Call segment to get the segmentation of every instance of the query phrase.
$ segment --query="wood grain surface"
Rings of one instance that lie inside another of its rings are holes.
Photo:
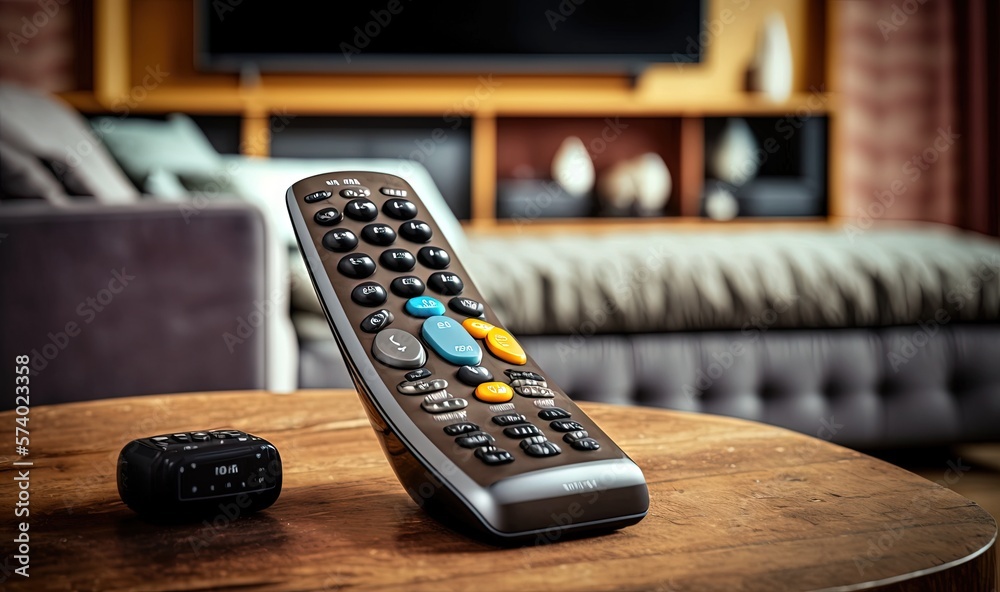
[[[695,590],[995,590],[995,521],[986,511],[942,486],[851,450],[775,427],[716,416],[592,404],[582,406],[642,468],[650,485],[651,512],[640,524],[602,537],[510,549],[493,548],[452,532],[427,517],[400,488],[382,454],[354,392],[347,391],[305,391],[290,396],[250,392],[143,397],[33,408],[31,414],[30,580],[0,572],[7,590],[216,590],[221,589],[328,590],[656,590],[664,592]],[[140,519],[118,500],[114,463],[122,446],[134,438],[163,433],[226,427],[242,429],[269,439],[280,450],[285,467],[283,492],[272,508],[252,516],[176,526],[153,525]],[[11,452],[0,454],[0,499],[6,567],[12,567],[13,506],[17,496]],[[941,466],[941,480],[961,478],[961,467]],[[0,424],[13,433],[14,414],[0,413]]]

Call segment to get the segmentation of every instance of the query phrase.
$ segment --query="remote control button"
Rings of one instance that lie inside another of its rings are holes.
[[[483,320],[473,318],[467,318],[462,322],[462,326],[476,339],[484,339],[490,331],[495,326]]]
[[[536,426],[529,424],[523,424],[525,425],[520,425],[508,427],[503,430],[504,435],[508,437],[521,439],[535,436],[539,436],[543,433]]]
[[[323,190],[315,192],[306,195],[304,198],[305,203],[313,203],[327,199],[331,197],[332,193],[328,191]]]
[[[331,207],[318,210],[314,216],[314,222],[323,226],[332,226],[338,223],[342,220],[343,216],[340,211],[332,207]]]
[[[558,420],[550,422],[549,426],[553,429],[560,432],[569,432],[579,430],[583,430],[583,426],[578,422],[570,420]]]
[[[407,381],[413,381],[431,376],[431,371],[425,368],[422,368],[417,370],[412,371],[405,374],[404,377]]]
[[[405,305],[405,311],[410,315],[421,318],[426,318],[439,315],[443,315],[445,311],[444,305],[437,299],[430,297],[416,297],[408,300]]]
[[[527,379],[541,381],[545,380],[543,376],[534,372],[528,371],[523,371],[508,369],[503,372],[512,380],[523,379]]]
[[[406,272],[412,270],[415,265],[415,261],[413,255],[409,252],[403,249],[390,249],[383,252],[380,256],[379,261],[382,266],[392,271],[399,272]]]
[[[548,386],[545,381],[541,381],[526,379],[518,379],[510,382],[511,387],[517,388],[520,387],[529,386],[546,387]]]
[[[570,444],[574,449],[584,451],[592,451],[600,449],[600,443],[596,440],[592,438],[584,438],[571,442]]]
[[[531,445],[540,444],[547,442],[547,438],[543,435],[539,435],[535,436],[530,436],[520,441],[520,445],[522,448],[526,448]]]
[[[194,441],[206,441],[211,439],[208,433],[202,432],[196,432],[191,434],[191,439]]]
[[[389,199],[382,205],[382,211],[388,216],[400,220],[409,220],[413,218],[417,215],[417,207],[411,202],[405,199]]]
[[[486,382],[477,386],[474,393],[476,398],[481,401],[489,403],[503,403],[509,401],[513,398],[513,391],[507,384],[500,382]]]
[[[509,413],[492,417],[492,421],[496,424],[503,427],[528,422],[524,415],[517,413]]]
[[[378,216],[378,211],[374,203],[367,199],[354,199],[347,203],[344,209],[345,216],[355,220],[366,222],[374,220]]]
[[[462,367],[457,371],[457,376],[460,381],[469,386],[478,386],[483,383],[493,380],[493,376],[487,368],[480,366],[475,366],[467,365]]]
[[[482,315],[484,311],[484,307],[483,304],[472,299],[461,297],[454,297],[449,302],[449,307],[454,311],[465,316],[472,317],[478,317]]]
[[[172,434],[173,440],[179,442],[189,442],[190,438],[188,434],[184,433]]]
[[[554,407],[540,410],[537,416],[544,420],[550,420],[565,419],[571,417],[570,413],[558,407]]]
[[[406,298],[416,297],[422,294],[425,288],[423,283],[417,276],[406,276],[400,277],[393,280],[390,285],[390,289],[395,295]]]
[[[413,242],[422,243],[428,242],[432,237],[432,231],[430,227],[426,222],[418,220],[413,220],[402,224],[399,228],[399,233],[406,239]]]
[[[495,446],[484,446],[476,450],[474,455],[488,465],[494,465],[505,464],[514,461],[513,456],[508,452]]]
[[[360,328],[367,333],[376,333],[394,321],[394,315],[386,309],[382,309],[367,316],[361,323]]]
[[[543,443],[530,445],[524,448],[524,451],[529,455],[535,457],[548,457],[555,456],[561,453],[561,449],[555,444],[549,441]]]
[[[497,357],[511,364],[522,365],[526,364],[527,360],[526,354],[519,344],[510,333],[503,329],[498,327],[491,328],[486,337],[486,343],[489,350]]]
[[[519,395],[530,398],[541,398],[550,399],[555,397],[555,392],[551,389],[543,387],[529,386],[515,387],[514,391]]]
[[[387,294],[384,288],[376,282],[365,282],[355,287],[351,293],[352,300],[358,305],[371,307],[378,306],[384,303],[387,298]]]
[[[589,437],[589,434],[584,430],[573,430],[575,431],[568,432],[563,435],[563,440],[568,443],[571,443],[577,440]]]
[[[436,247],[427,246],[420,249],[417,256],[421,264],[432,269],[446,269],[450,264],[451,259],[449,254],[443,249]]]
[[[341,189],[339,195],[345,198],[362,198],[369,197],[371,193],[367,187],[358,186],[356,187],[349,187]]]
[[[448,398],[443,400],[431,401],[425,401],[421,403],[422,409],[429,413],[441,413],[459,410],[467,407],[469,402],[465,399],[459,398]]]
[[[216,431],[213,431],[209,432],[211,436],[217,439],[226,439],[234,437],[227,434],[227,433]]]
[[[375,245],[384,246],[392,244],[396,239],[396,233],[390,226],[378,223],[366,225],[361,232],[362,238],[367,242]]]
[[[489,445],[495,441],[491,435],[483,432],[474,432],[464,436],[455,439],[456,444],[465,448],[476,448]]]
[[[443,379],[434,379],[432,380],[420,380],[403,382],[397,385],[397,391],[405,395],[424,394],[445,389],[448,385],[447,381]]]
[[[445,433],[450,436],[457,436],[473,432],[480,431],[480,427],[476,424],[471,422],[460,422],[443,427]]]
[[[456,365],[478,365],[482,359],[482,350],[477,343],[461,325],[458,321],[445,316],[439,316],[428,317],[422,324],[421,335],[433,351],[450,363]]]
[[[366,254],[360,253],[343,257],[338,264],[337,268],[340,273],[348,277],[356,279],[361,279],[369,277],[375,272],[376,268],[375,262]]]
[[[336,252],[344,252],[353,250],[357,246],[358,242],[357,236],[349,230],[332,230],[326,233],[322,240],[323,246],[327,249]]]
[[[407,197],[407,191],[402,189],[393,188],[385,187],[381,187],[380,192],[384,195],[394,197]]]
[[[375,358],[388,366],[396,368],[418,368],[424,366],[426,362],[426,354],[424,349],[417,338],[410,334],[399,329],[385,329],[377,334],[373,344],[372,352]]]
[[[464,284],[461,278],[455,274],[446,272],[435,272],[428,279],[428,284],[431,289],[441,294],[453,296],[461,293],[464,288]]]

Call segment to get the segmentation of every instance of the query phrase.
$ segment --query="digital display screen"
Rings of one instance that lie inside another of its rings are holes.
[[[525,65],[555,56],[586,61],[629,57],[641,62],[699,62],[701,55],[702,0],[669,1],[631,0],[574,2],[564,1],[510,0],[502,2],[472,2],[454,0],[420,3],[407,0],[324,3],[321,8],[315,3],[291,0],[279,4],[249,0],[231,8],[224,3],[202,0],[198,9],[201,57],[210,65],[228,67],[243,63],[289,68],[306,67],[353,69],[379,63],[414,64],[433,69],[435,65],[495,58],[518,61]]]
[[[269,470],[271,459],[266,451],[249,451],[233,456],[227,455],[211,461],[185,462],[178,469],[179,494],[180,499],[191,500],[261,491],[274,487],[276,478]]]

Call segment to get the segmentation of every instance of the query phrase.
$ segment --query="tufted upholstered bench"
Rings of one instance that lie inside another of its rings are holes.
[[[728,415],[771,423],[842,444],[867,448],[939,444],[1000,439],[1000,242],[938,226],[907,226],[859,233],[837,228],[821,231],[693,232],[539,236],[535,234],[478,235],[464,245],[463,259],[502,321],[519,336],[530,353],[571,396],[583,400],[643,405]],[[323,318],[316,316],[312,325],[301,321],[301,387],[351,386]]]

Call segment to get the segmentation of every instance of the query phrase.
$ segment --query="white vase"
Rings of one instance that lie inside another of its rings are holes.
[[[709,171],[713,177],[735,186],[740,186],[754,177],[758,170],[759,164],[757,158],[758,145],[753,133],[746,121],[740,118],[728,118],[720,137],[709,160]]]
[[[705,211],[709,218],[719,221],[726,221],[731,220],[738,215],[739,207],[738,202],[731,192],[723,188],[715,188],[708,193],[705,198]]]
[[[554,180],[569,194],[577,197],[581,197],[587,194],[593,189],[596,175],[593,163],[582,140],[574,136],[570,136],[564,140],[554,155],[551,167],[551,173]]]
[[[654,215],[661,214],[670,197],[672,189],[672,178],[668,168],[660,155],[650,152],[615,164],[603,172],[598,182],[598,194],[605,213],[615,215],[622,215],[634,211],[640,215]]]
[[[777,11],[767,16],[758,32],[755,52],[750,69],[750,82],[751,90],[762,93],[769,99],[776,102],[786,102],[791,95],[793,71],[791,47],[787,28],[783,15]]]

